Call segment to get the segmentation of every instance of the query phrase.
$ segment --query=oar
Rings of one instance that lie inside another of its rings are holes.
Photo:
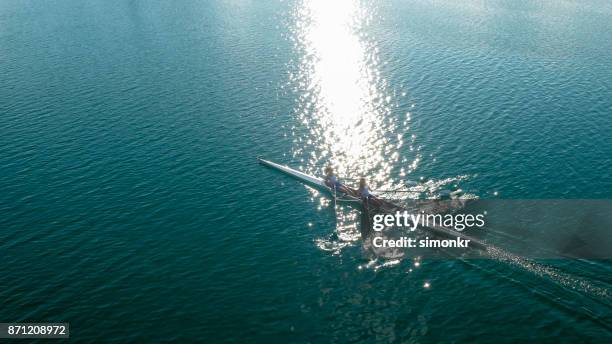
[[[416,191],[406,190],[372,190],[372,192],[393,192],[404,193],[413,192],[413,193]]]
[[[338,232],[339,228],[342,224],[342,222],[339,216],[339,213],[337,209],[337,188],[335,184],[333,187],[334,191],[333,195],[334,203],[334,212],[336,223],[336,232]]]
[[[334,202],[334,211],[336,211],[337,199],[337,189],[335,185],[333,187],[334,192],[333,196]]]

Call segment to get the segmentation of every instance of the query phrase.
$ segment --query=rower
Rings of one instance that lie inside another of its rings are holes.
[[[344,193],[349,193],[348,189],[343,185],[340,183],[331,166],[327,166],[325,170],[325,184],[329,187],[337,191]]]
[[[364,199],[370,198],[372,195],[369,190],[369,188],[365,180],[366,179],[362,177],[359,181],[359,187],[358,191],[361,198]]]
[[[361,177],[359,182],[359,186],[358,193],[360,197],[368,206],[370,203],[375,206],[379,206],[380,205],[380,201],[371,193],[367,184],[365,178]]]

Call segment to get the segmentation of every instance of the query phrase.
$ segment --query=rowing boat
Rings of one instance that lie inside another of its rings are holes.
[[[333,196],[335,195],[335,191],[333,189],[326,185],[324,178],[319,178],[291,168],[287,166],[281,165],[258,157],[257,159],[259,163],[263,165],[271,168],[295,178],[303,183],[316,188],[317,189],[327,192]],[[347,201],[360,202],[360,198],[356,196],[357,192],[353,189],[346,187],[350,190],[355,194],[345,194],[337,195],[336,198],[341,201]]]
[[[287,166],[282,165],[257,157],[258,162],[263,165],[283,173],[296,179],[307,185],[326,192],[340,201],[361,202],[357,192],[353,189],[347,187],[353,194],[344,194],[337,196],[333,189],[327,186],[323,178],[319,178],[294,169]],[[425,229],[434,234],[454,239],[459,238],[471,241],[473,247],[486,250],[486,246],[483,242],[453,230],[440,226],[425,227]],[[378,209],[389,213],[397,211],[409,211],[406,207],[378,198],[376,198],[380,203]],[[366,206],[365,211],[369,211]]]

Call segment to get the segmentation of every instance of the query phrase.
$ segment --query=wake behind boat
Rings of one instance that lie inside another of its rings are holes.
[[[257,160],[261,164],[290,176],[312,187],[325,192],[330,195],[336,200],[353,202],[361,205],[368,218],[370,211],[386,213],[392,213],[398,211],[410,211],[406,207],[383,199],[373,195],[372,196],[376,201],[376,206],[374,207],[359,196],[359,192],[355,189],[344,185],[348,192],[342,193],[338,193],[337,189],[329,186],[326,182],[324,178],[320,178],[268,160],[258,157]],[[425,229],[433,234],[453,239],[460,238],[471,242],[472,246],[484,250],[488,248],[483,242],[448,228],[437,226],[425,227]]]

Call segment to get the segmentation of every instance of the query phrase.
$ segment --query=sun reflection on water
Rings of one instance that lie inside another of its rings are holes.
[[[376,5],[346,0],[327,1],[319,0],[305,0],[295,5],[290,32],[296,58],[290,65],[291,74],[287,87],[298,96],[295,107],[296,123],[291,129],[293,140],[292,160],[301,162],[300,170],[321,176],[325,165],[333,165],[341,179],[349,185],[361,176],[366,177],[370,186],[385,198],[396,196],[387,194],[383,191],[407,185],[406,179],[419,179],[413,176],[422,159],[415,135],[409,128],[414,104],[408,105],[401,98],[406,96],[406,90],[392,88],[382,75],[385,62],[381,59],[377,41],[374,37],[373,23],[378,20]],[[311,188],[313,200],[319,199],[318,210],[333,209],[336,216],[336,229],[327,237],[316,240],[317,247],[338,254],[344,248],[362,240],[358,212],[344,207],[334,207],[334,203],[320,198],[318,192]],[[410,186],[411,193],[402,193],[402,197],[417,198],[423,195],[430,196],[443,185],[456,181],[450,179],[441,181],[423,180]],[[404,252],[376,253],[372,265],[375,269],[394,265],[406,257]],[[367,246],[363,239],[364,248],[371,251]]]
[[[369,25],[376,17],[376,7],[349,0],[330,1],[306,0],[297,4],[293,13],[292,40],[298,57],[288,85],[299,95],[295,110],[298,120],[291,131],[294,139],[293,158],[302,162],[301,169],[316,175],[321,175],[323,166],[332,165],[344,181],[349,183],[360,176],[365,176],[372,187],[387,187],[393,184],[392,172],[397,177],[403,177],[416,169],[420,160],[419,149],[415,144],[415,136],[409,133],[410,112],[400,111],[398,98],[406,95],[405,91],[394,92],[381,75],[381,62],[377,45],[368,32]],[[340,208],[336,210],[336,230],[329,237],[317,240],[316,244],[322,249],[338,254],[343,247],[352,244],[360,239],[359,217],[354,210]],[[408,145],[409,158],[400,154],[400,149],[404,144]],[[318,208],[332,208],[334,203],[321,201]],[[392,171],[394,166],[400,166],[396,171]],[[313,197],[319,196],[314,190]]]
[[[295,11],[294,43],[301,56],[296,73],[292,77],[292,81],[301,95],[296,110],[299,120],[299,127],[293,129],[295,146],[293,154],[305,163],[305,168],[320,174],[320,170],[312,170],[328,164],[333,165],[341,176],[354,179],[361,175],[367,176],[371,183],[383,183],[389,180],[392,165],[400,159],[399,148],[403,145],[409,114],[390,116],[397,101],[394,93],[388,90],[379,70],[380,62],[376,45],[367,35],[368,24],[375,15],[375,8],[363,8],[361,3],[346,0],[334,1],[311,0],[302,2]],[[407,164],[409,170],[416,168],[417,159]],[[398,127],[403,129],[399,134]],[[414,141],[414,137],[408,139]]]

